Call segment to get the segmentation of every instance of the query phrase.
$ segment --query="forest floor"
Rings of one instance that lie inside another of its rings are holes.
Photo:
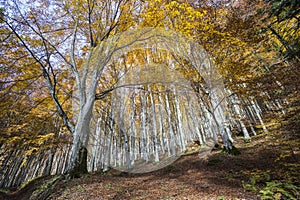
[[[261,199],[261,197],[272,197],[269,199],[279,199],[285,195],[289,200],[288,195],[293,195],[295,199],[300,198],[299,190],[300,166],[299,168],[300,154],[299,147],[292,147],[288,150],[279,139],[279,136],[268,133],[253,137],[251,143],[244,143],[242,139],[236,139],[236,145],[241,153],[240,155],[230,155],[219,151],[215,152],[194,153],[182,156],[172,164],[162,169],[153,172],[142,174],[132,174],[122,173],[113,169],[106,174],[92,174],[86,175],[78,179],[74,179],[59,185],[55,193],[53,193],[49,199],[87,199],[91,200],[106,199],[177,199],[204,200],[213,199],[217,200],[242,199]],[[266,187],[266,182],[274,184]],[[262,195],[264,191],[266,194]]]
[[[300,136],[299,132],[300,128],[300,117],[298,112],[282,118],[279,123],[274,121],[270,118],[268,124],[268,133],[262,133],[253,137],[251,141],[245,142],[242,137],[235,137],[235,145],[241,153],[238,155],[232,155],[219,151],[212,151],[208,147],[195,152],[191,151],[181,157],[173,163],[161,169],[151,172],[140,174],[133,174],[121,172],[113,169],[104,174],[98,173],[83,175],[79,178],[67,180],[61,180],[54,186],[46,199],[90,200],[111,199],[194,199],[206,200],[210,199],[221,200],[227,200],[231,199],[235,200],[268,199],[300,199]],[[25,188],[1,197],[4,199],[28,199],[34,190],[31,186],[25,186]],[[34,187],[38,187],[38,182]]]

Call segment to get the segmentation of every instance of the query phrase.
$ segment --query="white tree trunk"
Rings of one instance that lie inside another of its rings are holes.
[[[136,153],[135,148],[136,148],[135,144],[136,140],[135,141],[136,135],[135,136],[136,132],[136,128],[135,123],[136,123],[135,118],[135,106],[136,108],[135,101],[135,93],[132,93],[131,102],[131,127],[130,131],[131,129],[130,142],[130,156],[131,164],[133,165],[136,158],[135,151]]]
[[[149,86],[148,85],[148,89],[150,92],[149,91],[151,105],[152,111],[152,119],[153,131],[153,135],[154,139],[153,137],[154,142],[153,146],[154,150],[155,162],[158,162],[159,160],[158,148],[159,148],[157,132],[156,116],[155,103],[155,102],[153,98],[153,94]]]
[[[167,93],[165,94],[166,108],[168,121],[169,127],[170,141],[171,149],[171,153],[172,157],[175,157],[176,155],[175,143],[175,141],[176,143],[173,129],[173,125],[171,116],[171,112],[169,102],[168,94]]]
[[[160,140],[162,153],[165,154],[165,151],[167,147],[168,153],[169,157],[170,156],[170,152],[168,140],[167,141],[165,140],[166,136],[165,127],[165,116],[163,111],[164,109],[164,104],[161,95],[163,94],[158,90],[159,108],[159,116],[158,114],[159,122],[159,126]]]
[[[145,94],[144,93],[140,93],[141,101],[141,131],[142,135],[141,148],[142,158],[147,162],[148,162],[147,145],[146,125],[146,106],[147,106]]]
[[[263,130],[265,133],[268,132],[268,131],[265,125],[264,124],[264,123],[260,114],[260,112],[257,105],[252,101],[251,102],[253,107],[256,113],[257,118],[258,116],[259,121],[262,126]]]
[[[177,119],[178,127],[178,133],[177,133],[179,138],[179,142],[181,150],[181,152],[184,152],[186,149],[186,142],[184,133],[183,129],[182,120],[182,116],[179,103],[177,92],[175,88],[173,90],[174,94],[174,98],[176,110]]]

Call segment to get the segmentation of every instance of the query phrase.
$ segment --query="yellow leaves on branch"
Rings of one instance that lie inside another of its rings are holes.
[[[25,156],[22,162],[21,166],[24,166],[27,162],[29,157],[34,156],[36,152],[37,153],[44,149],[47,149],[48,146],[46,144],[47,141],[52,140],[55,134],[53,133],[47,133],[49,134],[37,136],[36,138],[32,139],[27,141],[23,144],[25,149],[24,150],[23,155]],[[20,139],[22,139],[21,137]],[[24,138],[23,139],[24,141]]]
[[[168,3],[162,0],[156,0],[148,3],[148,5],[144,11],[143,10],[142,17],[143,21],[140,26],[147,27],[163,27],[168,29],[172,29],[180,32],[188,36],[192,36],[192,32],[200,26],[204,26],[203,19],[202,18],[206,13],[205,9],[201,11],[197,10],[187,3],[180,2],[176,1],[172,1]]]

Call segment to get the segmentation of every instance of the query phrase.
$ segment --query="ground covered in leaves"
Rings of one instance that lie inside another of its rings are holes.
[[[220,151],[211,151],[211,147],[207,147],[198,151],[189,152],[170,165],[157,171],[141,174],[133,174],[121,172],[113,169],[104,174],[98,173],[84,175],[79,178],[73,179],[57,178],[48,182],[43,188],[41,182],[50,179],[38,179],[32,183],[30,183],[22,189],[11,193],[4,193],[0,194],[0,199],[58,199],[81,200],[86,199],[90,200],[111,199],[197,199],[203,200],[208,199],[224,200],[232,199],[236,200],[241,199],[300,199],[300,142],[299,127],[300,117],[298,113],[293,113],[289,116],[285,115],[278,124],[278,119],[267,123],[269,132],[260,134],[251,138],[251,142],[245,142],[242,137],[235,137],[235,145],[241,153],[238,155],[231,155]],[[37,193],[37,188],[48,191],[45,193]]]
[[[195,153],[183,156],[171,165],[154,172],[143,174],[128,174],[112,170],[106,174],[92,174],[60,184],[55,193],[50,196],[49,199],[138,199],[224,199],[260,199],[264,197],[272,199],[288,198],[288,195],[293,195],[296,199],[299,194],[299,170],[299,164],[300,159],[299,148],[295,147],[291,147],[291,149],[285,149],[278,137],[269,133],[254,137],[251,143],[245,143],[239,138],[237,145],[242,154],[235,156],[220,152],[214,152],[206,151],[201,154]]]

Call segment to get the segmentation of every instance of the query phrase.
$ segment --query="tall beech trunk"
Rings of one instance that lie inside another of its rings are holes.
[[[192,108],[192,104],[190,100],[191,100],[189,96],[187,94],[187,98],[189,110],[190,116],[192,120],[193,124],[194,130],[196,133],[197,139],[199,140],[200,144],[203,144],[203,142],[200,130],[198,124],[198,120],[196,120],[196,116],[194,112],[194,109]]]
[[[155,162],[158,162],[159,160],[158,147],[159,149],[158,141],[157,130],[156,115],[155,104],[154,100],[153,93],[154,92],[150,91],[151,89],[148,85],[148,89],[150,92],[149,91],[151,105],[152,113],[152,117],[153,133],[153,138],[154,136],[153,140],[154,144],[153,143],[154,152]]]
[[[147,108],[146,94],[141,92],[140,94],[141,100],[141,130],[142,134],[141,149],[142,156],[145,161],[148,162],[147,145],[147,137],[146,132],[147,134],[146,125],[146,106]]]
[[[136,140],[136,134],[135,117],[136,113],[135,108],[135,94],[133,91],[131,98],[131,105],[132,109],[131,118],[131,122],[130,143],[130,156],[131,164],[134,164],[134,162],[136,158],[135,148],[136,148],[135,144]]]
[[[182,116],[179,103],[178,97],[179,95],[178,96],[177,92],[175,88],[173,90],[174,94],[174,98],[176,111],[177,120],[178,128],[177,132],[179,140],[180,148],[181,148],[181,152],[184,152],[186,149],[185,137],[182,123]]]
[[[159,116],[158,114],[159,122],[159,128],[161,144],[161,148],[164,155],[165,153],[166,147],[167,149],[168,154],[170,157],[170,152],[169,143],[167,139],[166,141],[167,136],[166,135],[167,132],[164,130],[166,129],[165,124],[165,116],[163,111],[165,110],[164,107],[165,104],[164,103],[162,97],[162,91],[161,93],[158,89],[159,110]]]
[[[69,155],[68,166],[67,170],[72,173],[79,173],[81,172],[77,170],[82,170],[82,173],[86,173],[88,168],[84,169],[84,167],[87,167],[87,156],[83,156],[82,153],[83,152],[87,153],[87,149],[90,132],[90,123],[92,118],[92,114],[93,102],[88,103],[90,104],[86,104],[82,111],[79,114],[78,121],[76,125],[74,134],[73,135],[73,141]]]
[[[168,92],[165,94],[166,108],[168,121],[169,129],[170,140],[171,150],[171,156],[174,157],[176,156],[175,142],[175,137],[173,127],[171,112],[170,105],[169,101]]]

